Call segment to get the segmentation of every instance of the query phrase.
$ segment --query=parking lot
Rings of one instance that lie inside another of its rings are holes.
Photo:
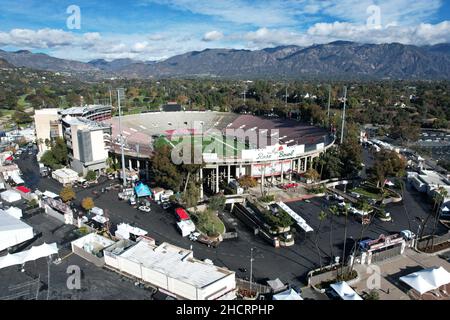
[[[177,229],[175,216],[154,203],[150,205],[151,213],[144,213],[130,206],[127,202],[118,200],[118,191],[114,190],[104,193],[99,191],[113,182],[104,178],[100,180],[99,184],[87,189],[76,188],[77,198],[75,202],[77,206],[85,196],[93,197],[96,206],[106,209],[113,225],[123,222],[128,223],[145,230],[158,242],[168,242],[181,247],[194,250],[194,256],[199,259],[210,259],[217,265],[226,267],[237,272],[237,276],[243,278],[249,278],[251,248],[254,248],[253,255],[254,260],[253,269],[255,280],[260,281],[278,278],[293,285],[300,286],[306,284],[306,273],[320,264],[315,244],[315,233],[305,234],[300,232],[296,234],[296,243],[293,247],[283,248],[274,248],[238,221],[230,214],[226,213],[227,222],[232,224],[238,233],[238,238],[224,241],[218,248],[211,248],[207,246],[182,237]],[[402,205],[391,205],[386,208],[392,214],[393,222],[382,222],[375,218],[369,228],[364,234],[365,237],[376,238],[382,234],[396,233],[409,228],[416,234],[418,225],[415,219],[416,215],[424,218],[431,209],[431,205],[423,197],[408,186],[404,201],[406,209]],[[323,221],[318,241],[323,263],[329,263],[332,249],[334,257],[342,254],[344,230],[344,217],[335,217],[333,222],[332,247],[330,249],[330,220]],[[318,214],[330,205],[325,198],[313,198],[309,204],[303,201],[292,202],[287,204],[305,219],[310,226],[317,230],[319,223]],[[25,179],[32,188],[38,188],[42,191],[48,190],[57,193],[61,190],[61,185],[52,179],[48,178],[40,178],[33,167],[38,165],[26,158],[19,161]],[[348,243],[347,250],[351,249],[353,239],[359,239],[362,225],[349,216],[348,223]],[[447,231],[440,227],[439,233]],[[99,196],[94,196],[92,192],[96,192]],[[238,271],[246,268],[246,272]],[[31,174],[26,174],[26,169]]]
[[[74,227],[62,224],[54,218],[40,214],[25,220],[27,224],[31,225],[36,233],[42,233],[42,237],[35,241],[32,246],[40,245],[44,243],[57,243],[59,250],[58,256],[63,260],[60,264],[49,263],[45,257],[36,261],[26,263],[23,273],[20,265],[0,269],[0,299],[32,299],[47,300],[138,300],[151,299],[153,292],[135,286],[134,282],[116,273],[95,267],[94,265],[71,253],[70,242],[77,235],[73,234]],[[79,266],[81,273],[80,290],[72,290],[68,288],[67,283],[69,275],[67,271],[69,266]]]

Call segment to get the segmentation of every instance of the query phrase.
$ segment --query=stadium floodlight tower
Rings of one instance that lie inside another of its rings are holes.
[[[125,189],[126,185],[126,176],[125,165],[124,144],[123,135],[121,121],[122,114],[121,109],[121,101],[126,98],[125,97],[125,92],[124,88],[118,88],[117,91],[117,99],[119,115],[119,132],[120,136],[121,154],[122,171],[123,181],[123,186]]]
[[[344,102],[343,111],[342,120],[341,137],[341,146],[344,142],[344,133],[345,123],[346,111],[347,93],[347,88],[345,85],[344,90]]]

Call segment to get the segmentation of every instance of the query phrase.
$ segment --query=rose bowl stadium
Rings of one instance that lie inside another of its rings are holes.
[[[273,117],[260,117],[256,115],[214,112],[177,111],[179,112],[156,112],[125,116],[112,118],[108,122],[112,128],[110,153],[120,159],[121,148],[120,141],[120,129],[122,130],[124,142],[124,151],[129,168],[140,170],[148,166],[148,161],[159,144],[168,144],[175,150],[190,150],[198,155],[187,158],[193,161],[200,157],[200,163],[204,164],[199,177],[204,183],[204,187],[215,193],[220,191],[220,182],[229,183],[243,176],[250,176],[262,181],[266,179],[275,179],[281,183],[292,180],[293,175],[304,173],[312,164],[315,158],[334,144],[336,136],[328,130],[302,123],[296,120]],[[184,149],[187,143],[195,148]],[[186,156],[182,157],[186,164]],[[179,164],[175,158],[174,163]]]

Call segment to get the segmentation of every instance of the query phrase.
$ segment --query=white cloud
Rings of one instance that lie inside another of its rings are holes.
[[[224,36],[225,35],[221,32],[215,30],[213,31],[212,31],[205,33],[202,40],[206,42],[215,41],[221,40]]]
[[[420,23],[433,16],[442,5],[442,0],[340,0],[263,0],[259,1],[241,0],[142,0],[148,3],[156,3],[169,6],[176,9],[214,17],[226,21],[239,24],[248,24],[260,27],[283,27],[297,25],[300,21],[310,20],[316,15],[329,17],[333,19],[362,24],[366,22],[370,15],[367,11],[368,6],[376,5],[380,7],[382,24],[385,26],[389,24],[396,23],[403,25],[412,25]]]

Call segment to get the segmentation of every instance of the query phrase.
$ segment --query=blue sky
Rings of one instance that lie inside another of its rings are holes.
[[[399,42],[408,44],[425,45],[450,42],[450,1],[442,0],[273,0],[139,0],[132,1],[66,0],[0,0],[0,48],[8,50],[27,49],[36,52],[44,52],[59,57],[79,60],[129,58],[144,60],[156,60],[193,50],[202,50],[206,48],[242,48],[254,50],[273,46],[294,44],[303,46],[340,40],[374,43]],[[66,22],[70,15],[66,11],[71,4],[80,7],[80,29],[69,29]]]

